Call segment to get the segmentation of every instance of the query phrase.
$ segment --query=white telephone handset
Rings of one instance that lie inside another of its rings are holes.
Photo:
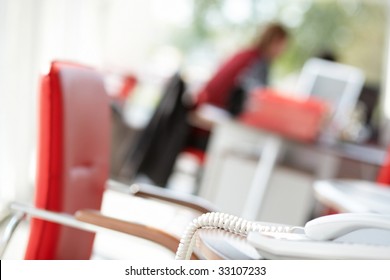
[[[191,254],[192,250],[193,236],[198,228],[218,228],[247,236],[248,241],[256,248],[263,257],[273,259],[390,259],[390,215],[367,213],[357,213],[339,214],[321,217],[310,221],[303,227],[290,227],[266,223],[260,223],[250,222],[234,216],[220,213],[207,213],[195,220],[188,228],[182,239],[176,255],[176,259],[187,259]]]
[[[314,240],[331,240],[337,238],[354,231],[366,228],[372,228],[388,230],[390,236],[390,216],[386,215],[366,213],[350,213],[346,214],[331,215],[322,217],[309,221],[305,226],[305,234],[310,238]]]
[[[276,234],[267,236],[254,233],[248,233],[248,240],[264,257],[275,259],[281,258],[310,259],[390,259],[390,216],[386,215],[370,213],[348,213],[346,214],[339,214],[321,217],[308,222],[303,229],[303,233],[299,234],[302,238],[298,240],[296,234],[292,233],[282,236]]]

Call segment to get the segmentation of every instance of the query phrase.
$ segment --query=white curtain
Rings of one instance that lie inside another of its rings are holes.
[[[33,190],[35,171],[34,172],[37,123],[37,109],[39,77],[48,70],[51,61],[55,59],[75,61],[99,68],[123,71],[142,68],[150,57],[152,47],[164,41],[167,29],[161,22],[161,9],[155,9],[162,4],[158,0],[0,0],[0,213],[9,201],[24,201],[31,202]]]
[[[382,83],[383,93],[380,97],[381,124],[381,142],[382,146],[387,147],[390,145],[390,83],[389,85],[390,79],[390,2],[387,2],[386,5],[388,17],[387,18],[387,27],[385,47],[386,51],[384,55],[385,62],[384,65],[383,78]]]
[[[36,47],[35,38],[37,8],[32,1],[3,1],[1,3],[0,30],[0,101],[0,197],[3,202],[19,198],[25,200],[28,194],[27,189],[29,185],[28,177],[32,148],[35,143],[34,129],[35,125],[34,116],[36,104],[35,91],[37,85],[33,75],[36,71],[37,63],[37,58],[34,54]]]
[[[32,200],[34,171],[36,138],[38,89],[40,75],[46,70],[53,59],[66,59],[79,62],[98,67],[100,66],[101,51],[100,47],[104,41],[103,30],[106,0],[0,0],[0,212],[7,203],[14,200],[28,202]]]

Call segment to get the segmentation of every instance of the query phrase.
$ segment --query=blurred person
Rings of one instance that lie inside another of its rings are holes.
[[[224,62],[201,90],[197,96],[196,109],[190,116],[191,122],[195,127],[189,137],[189,145],[205,151],[210,131],[214,124],[236,115],[240,113],[247,97],[248,93],[255,88],[264,87],[268,86],[268,77],[269,70],[274,59],[280,55],[285,49],[289,35],[286,29],[281,24],[273,23],[265,27],[254,44],[249,47],[238,51]]]
[[[194,178],[193,183],[191,188],[194,190],[202,168],[205,158],[205,153],[208,143],[211,128],[216,124],[228,119],[233,115],[236,115],[235,111],[244,103],[245,94],[240,95],[240,91],[245,92],[253,87],[267,86],[268,82],[268,76],[269,68],[273,60],[284,50],[287,40],[288,34],[284,27],[279,24],[270,24],[265,29],[254,44],[247,48],[240,50],[221,65],[214,75],[205,85],[198,95],[195,104],[195,108],[189,112],[189,128],[184,151],[180,154],[180,158],[175,165],[175,173],[188,176],[191,173]],[[190,172],[188,167],[190,162],[192,167]],[[182,186],[182,181],[177,184]],[[173,186],[174,182],[169,184]]]
[[[268,85],[268,73],[273,60],[281,54],[285,48],[288,37],[288,32],[283,26],[277,23],[274,23],[267,26],[253,45],[248,48],[239,51],[223,63],[201,91],[198,96],[198,105],[203,104],[209,104],[221,108],[226,109],[234,115],[238,115],[240,105],[245,99],[243,92],[249,92],[255,88],[264,87]]]

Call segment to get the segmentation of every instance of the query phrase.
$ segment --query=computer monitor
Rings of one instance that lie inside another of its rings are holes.
[[[362,71],[355,67],[317,58],[312,58],[306,62],[301,72],[299,77],[296,91],[302,95],[316,97],[328,102],[330,106],[330,112],[331,116],[328,125],[334,128],[341,129],[347,124],[350,114],[356,105],[358,98],[364,84],[364,75]]]

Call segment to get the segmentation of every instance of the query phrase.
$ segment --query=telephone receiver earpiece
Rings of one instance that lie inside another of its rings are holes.
[[[348,213],[344,214],[336,214],[317,218],[306,223],[304,230],[307,237],[314,240],[331,240],[337,238],[354,231],[361,229],[366,229],[371,228],[388,230],[390,236],[390,215],[377,214],[373,213]]]

